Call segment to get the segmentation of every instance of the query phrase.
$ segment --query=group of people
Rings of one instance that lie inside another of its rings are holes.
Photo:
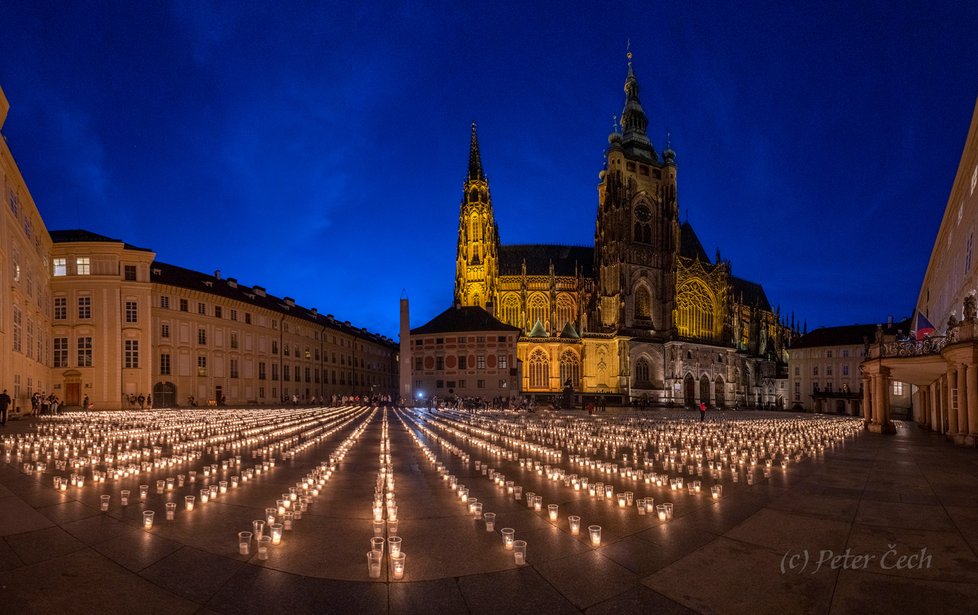
[[[42,415],[57,415],[59,410],[63,405],[60,399],[52,393],[47,395],[42,392],[35,392],[31,397],[31,411],[30,416],[36,417]]]
[[[141,410],[147,407],[152,407],[152,395],[147,396],[142,394],[127,394],[126,399],[132,409],[138,404],[138,405]]]

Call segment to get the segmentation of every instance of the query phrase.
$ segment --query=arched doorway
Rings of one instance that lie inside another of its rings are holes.
[[[176,386],[170,382],[159,382],[154,385],[153,390],[153,408],[159,408],[175,407],[177,405]]]
[[[82,385],[81,372],[74,370],[70,370],[63,373],[64,381],[64,404],[68,407],[73,407],[80,406],[82,402],[81,391]]]
[[[725,385],[723,379],[718,375],[715,381],[715,403],[716,407],[721,408],[725,407]]]
[[[684,391],[684,400],[685,406],[690,407],[695,406],[695,383],[691,374],[687,374],[684,379],[683,389]]]
[[[704,374],[701,378],[700,383],[700,401],[708,405],[710,404],[710,393],[711,383],[708,377]]]

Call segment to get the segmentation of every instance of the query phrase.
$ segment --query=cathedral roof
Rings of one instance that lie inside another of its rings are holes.
[[[525,260],[527,275],[549,275],[549,268],[551,261],[554,266],[554,274],[558,276],[575,276],[578,268],[582,276],[589,277],[593,275],[594,247],[538,244],[525,244],[521,245],[500,245],[498,253],[499,275],[522,275],[522,265]]]
[[[730,283],[732,287],[733,295],[733,299],[746,305],[756,306],[765,311],[771,311],[771,307],[764,290],[760,284],[739,278],[734,276],[730,276]]]
[[[695,232],[688,221],[683,223],[681,227],[680,246],[680,255],[687,258],[694,259],[698,258],[702,262],[706,264],[710,264],[710,260]]]
[[[528,337],[533,338],[537,338],[548,337],[548,335],[540,320],[538,319],[529,333]]]
[[[489,331],[516,332],[520,329],[501,322],[484,309],[477,306],[462,306],[449,308],[422,326],[411,330],[411,335],[424,334],[466,332]]]
[[[568,321],[564,326],[563,329],[559,335],[559,338],[570,339],[580,339],[579,335],[572,324]]]

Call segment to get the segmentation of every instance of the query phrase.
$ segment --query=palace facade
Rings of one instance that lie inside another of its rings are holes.
[[[669,146],[659,155],[647,134],[648,120],[639,99],[639,85],[629,57],[624,108],[618,128],[609,137],[601,172],[594,246],[502,245],[474,123],[471,134],[468,168],[460,207],[455,282],[455,304],[481,307],[521,332],[516,350],[522,366],[522,391],[529,395],[560,392],[569,384],[574,391],[656,403],[728,405],[783,405],[786,394],[786,350],[794,329],[769,302],[761,285],[733,276],[730,260],[708,257],[690,223],[679,220],[676,154]]]
[[[130,407],[130,400],[142,396],[146,404],[161,407],[187,404],[192,397],[198,405],[266,405],[346,394],[396,393],[398,376],[397,347],[390,339],[298,304],[291,298],[272,296],[262,286],[238,284],[237,280],[190,270],[158,261],[154,252],[85,230],[48,231],[4,139],[0,138],[0,194],[5,202],[0,209],[0,385],[14,400],[13,414],[29,411],[33,393],[55,394],[69,407],[80,407],[86,399],[98,409]],[[0,128],[10,107],[0,89]]]

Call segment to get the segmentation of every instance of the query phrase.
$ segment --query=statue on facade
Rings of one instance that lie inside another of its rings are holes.
[[[976,300],[974,295],[969,295],[964,298],[963,307],[963,319],[969,321],[973,321],[978,313],[978,308],[976,308]]]
[[[947,323],[947,328],[949,331],[957,326],[958,322],[954,314],[952,313],[949,317]]]

